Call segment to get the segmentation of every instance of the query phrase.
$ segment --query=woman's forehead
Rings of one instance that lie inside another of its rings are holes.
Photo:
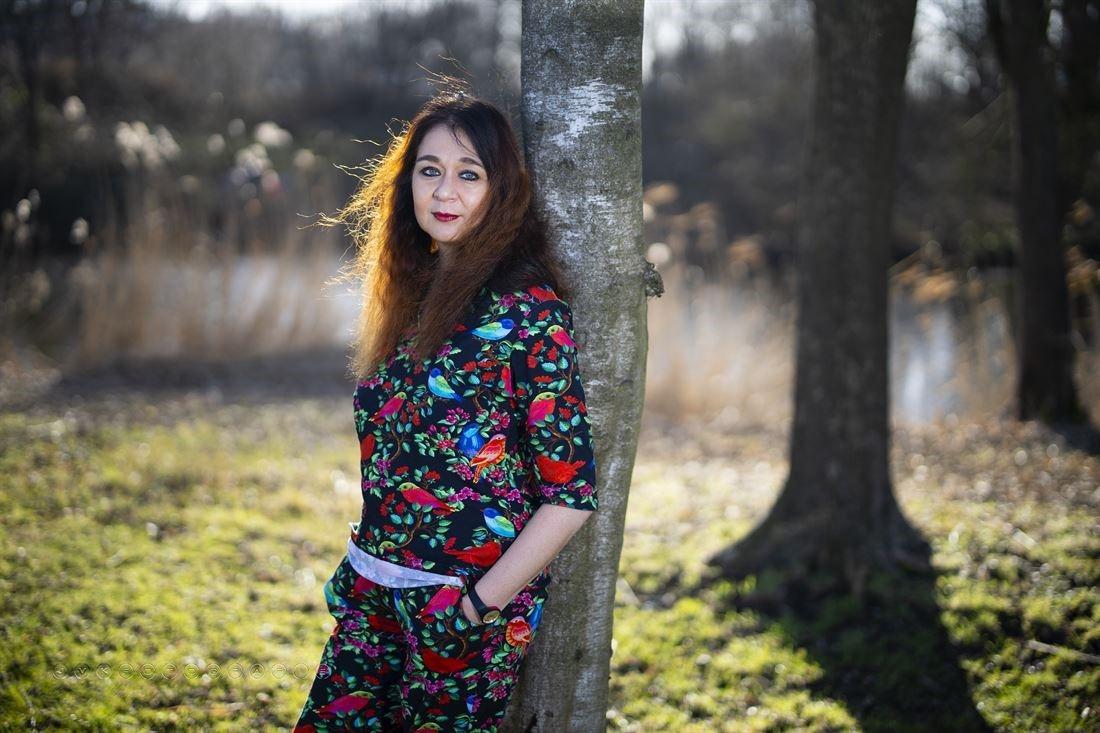
[[[480,164],[478,157],[464,131],[456,127],[453,131],[446,126],[438,123],[426,133],[420,142],[417,153],[419,158],[428,155],[438,158],[455,158],[468,157],[475,163]]]

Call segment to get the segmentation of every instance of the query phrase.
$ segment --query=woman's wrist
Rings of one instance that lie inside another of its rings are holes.
[[[481,624],[482,622],[468,594],[463,593],[460,600],[460,607],[466,618],[470,623]]]
[[[489,593],[487,598],[487,592],[477,585],[473,583],[461,597],[461,601],[462,607],[467,616],[467,619],[474,623],[485,623],[469,595],[469,592],[476,590],[476,594],[482,603],[491,608],[495,608],[502,612],[505,607],[511,600],[510,598],[505,602],[499,602],[494,600],[495,597]]]

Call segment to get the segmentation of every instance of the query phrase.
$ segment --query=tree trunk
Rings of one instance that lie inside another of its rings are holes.
[[[1050,7],[1042,1],[1008,2],[1001,0],[986,0],[987,20],[1001,66],[1009,80],[1013,106],[1013,144],[1014,196],[1020,248],[1015,305],[1017,313],[1017,415],[1020,420],[1037,419],[1048,422],[1080,423],[1088,420],[1079,402],[1073,378],[1075,351],[1070,337],[1069,300],[1061,235],[1063,212],[1059,202],[1060,180],[1058,168],[1057,99],[1046,36]]]
[[[38,110],[40,103],[40,84],[39,75],[41,38],[44,27],[48,26],[53,9],[50,5],[45,8],[31,6],[16,9],[12,6],[5,8],[0,16],[3,20],[11,23],[15,37],[16,58],[26,93],[25,105],[23,110],[24,144],[23,149],[24,161],[22,167],[15,172],[19,183],[15,188],[20,197],[29,189],[38,184],[38,169],[41,143]]]
[[[538,205],[552,228],[568,278],[578,291],[572,302],[597,453],[599,508],[553,563],[551,593],[539,632],[530,650],[504,729],[512,731],[602,731],[605,727],[611,650],[613,605],[626,509],[643,403],[647,344],[645,264],[642,232],[640,95],[643,0],[524,0],[522,14],[522,126],[526,160],[535,182]]]
[[[888,271],[897,132],[916,0],[853,3],[846,0],[819,0],[814,4],[816,69],[813,118],[799,211],[797,356],[794,418],[790,441],[790,474],[770,514],[744,539],[707,560],[727,577],[756,573],[767,567],[780,567],[793,579],[805,578],[862,595],[866,575],[874,568],[894,570],[899,564],[926,567],[928,546],[902,514],[893,492],[889,466],[888,339]]]
[[[1063,0],[1061,10],[1062,36],[1059,66],[1065,80],[1064,92],[1059,107],[1060,188],[1059,211],[1066,212],[1082,195],[1084,182],[1100,145],[1100,130],[1097,122],[1100,118],[1100,0]]]

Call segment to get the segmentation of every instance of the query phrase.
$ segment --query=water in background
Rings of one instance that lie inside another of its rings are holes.
[[[739,423],[760,424],[787,423],[793,413],[794,345],[794,309],[791,297],[761,280],[734,286],[684,284],[688,278],[665,277],[666,295],[649,301],[649,353],[647,367],[647,407],[671,416],[688,411]],[[984,272],[981,279],[934,299],[894,283],[890,286],[889,341],[890,403],[892,420],[910,423],[929,423],[953,415],[961,419],[983,420],[1004,415],[1012,404],[1015,376],[1014,350],[1009,306],[1011,271]],[[1089,367],[1099,359],[1095,349],[1081,353],[1078,379],[1084,400],[1095,396],[1097,388]]]
[[[260,254],[220,258],[124,258],[114,262],[85,260],[70,273],[69,286],[81,294],[82,325],[77,339],[88,350],[81,359],[160,356],[229,360],[254,355],[348,346],[361,302],[358,286],[334,279],[342,263],[332,250],[307,250],[292,257]],[[745,424],[782,425],[791,419],[794,370],[794,309],[791,296],[761,278],[732,285],[707,284],[673,268],[663,274],[666,294],[648,301],[649,346],[646,381],[646,410],[671,418],[692,415]],[[980,280],[933,299],[913,288],[891,284],[889,363],[892,419],[923,424],[952,414],[960,418],[985,419],[1002,415],[1012,402],[1015,373],[1007,288],[1011,272],[983,272]],[[1095,404],[1097,387],[1087,366],[1098,361],[1095,348],[1081,352],[1079,385],[1086,402]]]

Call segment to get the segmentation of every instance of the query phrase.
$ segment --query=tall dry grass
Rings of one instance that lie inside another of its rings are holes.
[[[330,346],[339,342],[356,293],[333,286],[343,245],[337,232],[314,227],[289,229],[274,241],[251,240],[243,249],[237,245],[240,222],[232,218],[219,238],[201,229],[183,207],[164,206],[151,195],[140,200],[140,214],[129,227],[107,226],[95,247],[68,274],[68,289],[78,321],[65,367],[75,368],[131,358],[164,357],[217,361],[278,352]]]
[[[76,371],[116,361],[154,357],[211,361],[346,345],[351,337],[360,293],[335,279],[347,246],[339,230],[314,226],[303,216],[299,225],[266,227],[277,236],[259,237],[262,206],[245,206],[216,234],[208,230],[203,215],[183,203],[176,190],[148,188],[131,201],[132,225],[109,223],[85,244],[85,257],[62,274],[36,270],[12,298],[47,300],[51,319],[39,329],[44,333],[64,333],[67,343],[57,364],[62,371]],[[673,256],[659,262],[666,293],[650,301],[646,413],[670,419],[692,416],[722,424],[787,426],[792,416],[796,317],[790,285],[776,286],[760,273],[761,264],[731,251],[730,269],[717,282]],[[1011,273],[954,273],[926,253],[895,267],[891,276],[890,359],[891,409],[895,420],[919,422],[955,417],[982,420],[1004,416],[1012,403],[1015,368],[1007,290]],[[1094,270],[1079,261],[1070,270],[1072,292],[1089,304],[1088,313],[1075,321],[1080,394],[1095,418],[1100,415],[1100,302]],[[12,371],[9,343],[2,376]],[[5,308],[8,320],[27,309]],[[18,331],[6,323],[3,334]]]
[[[767,425],[786,429],[792,419],[796,315],[791,296],[762,277],[744,278],[731,283],[707,284],[697,270],[672,261],[662,271],[666,294],[649,302],[649,348],[646,383],[646,412],[671,420],[687,414],[725,425]],[[1009,290],[1012,272],[958,273],[946,271],[935,260],[904,263],[890,277],[890,407],[894,421],[917,423],[960,419],[981,421],[1001,418],[1011,413],[1016,375]],[[1095,421],[1100,424],[1100,331],[1087,340],[1079,336],[1100,324],[1100,299],[1094,285],[1086,314],[1075,320],[1076,376],[1081,398]]]
[[[695,270],[674,261],[661,271],[666,293],[649,301],[648,314],[649,347],[646,378],[646,411],[669,418],[687,414],[724,423],[771,424],[788,420],[792,409],[790,388],[793,378],[793,307],[783,295],[764,282],[743,280],[729,285],[706,284]]]

